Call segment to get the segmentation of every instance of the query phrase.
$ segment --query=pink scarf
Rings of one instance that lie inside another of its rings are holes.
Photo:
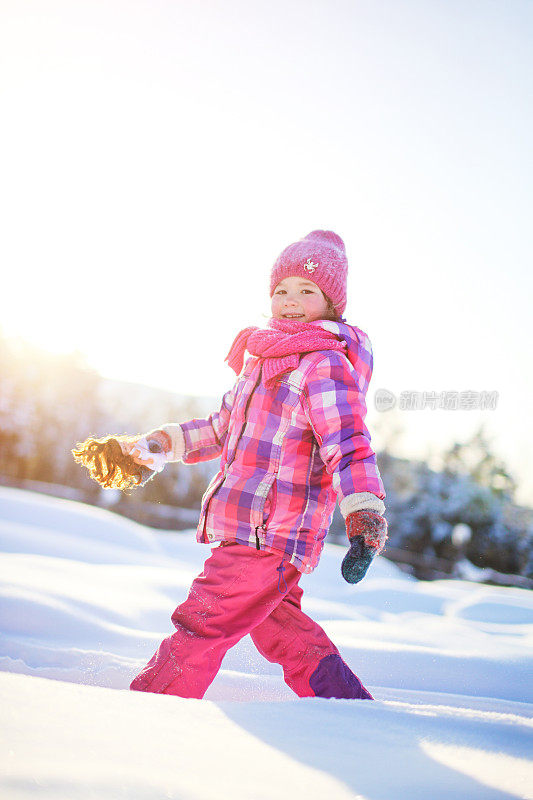
[[[243,368],[245,351],[263,360],[263,378],[267,387],[271,387],[279,375],[298,366],[301,354],[322,350],[331,350],[346,351],[346,343],[342,341],[334,334],[310,323],[270,319],[268,329],[261,329],[253,326],[243,329],[236,337],[225,360],[238,376]]]

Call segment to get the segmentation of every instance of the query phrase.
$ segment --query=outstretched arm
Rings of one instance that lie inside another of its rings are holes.
[[[147,445],[149,440],[155,440],[160,444],[164,462],[182,461],[184,463],[191,464],[216,458],[221,454],[228,430],[231,413],[234,401],[234,388],[224,395],[220,409],[205,418],[196,418],[184,423],[167,423],[145,435],[145,441],[136,443],[132,446],[127,444],[123,445],[137,462],[149,467],[158,462],[148,450]]]
[[[184,463],[191,464],[216,458],[221,454],[228,431],[235,397],[236,385],[223,396],[220,409],[205,418],[197,418],[178,425],[165,425],[161,428],[171,439],[171,460],[180,460]]]

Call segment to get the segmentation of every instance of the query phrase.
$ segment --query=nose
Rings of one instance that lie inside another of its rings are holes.
[[[293,306],[297,304],[296,298],[287,294],[285,297],[285,305],[289,306]]]

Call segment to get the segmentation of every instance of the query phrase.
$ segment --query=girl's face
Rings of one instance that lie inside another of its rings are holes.
[[[320,319],[324,319],[330,317],[327,301],[320,288],[314,282],[295,276],[283,279],[276,287],[271,300],[272,315],[275,319],[294,320],[305,322],[310,322]]]

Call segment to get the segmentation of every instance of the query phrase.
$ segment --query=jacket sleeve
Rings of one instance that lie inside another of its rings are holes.
[[[179,460],[187,464],[192,464],[213,459],[221,454],[228,429],[235,396],[235,386],[223,396],[220,410],[202,419],[195,419],[179,424],[168,424],[160,428],[170,436],[172,443],[172,460]]]
[[[355,370],[343,354],[330,352],[311,368],[304,389],[304,409],[318,443],[320,455],[332,479],[342,513],[345,517],[353,511],[363,508],[372,508],[380,513],[384,512],[385,491],[371,444],[369,432],[365,425],[366,407],[365,393],[361,391]]]

